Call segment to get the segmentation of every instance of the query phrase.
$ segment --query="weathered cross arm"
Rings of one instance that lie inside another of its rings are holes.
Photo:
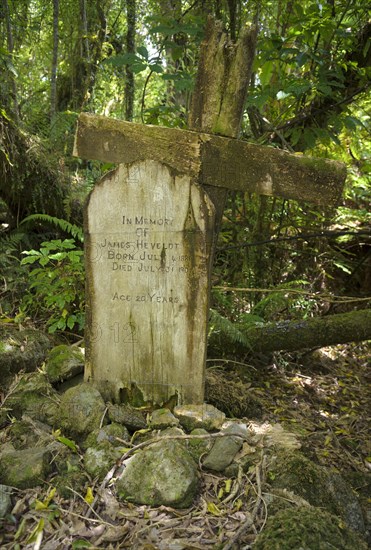
[[[129,163],[150,158],[166,164],[179,173],[185,173],[201,184],[267,195],[280,196],[284,198],[310,202],[325,206],[335,205],[340,199],[346,175],[345,165],[335,161],[292,154],[274,148],[255,145],[239,140],[199,132],[131,123],[100,116],[82,113],[79,117],[74,149],[74,155],[83,158],[115,163]]]

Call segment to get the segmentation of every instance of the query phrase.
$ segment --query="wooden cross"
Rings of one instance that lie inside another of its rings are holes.
[[[140,404],[150,402],[160,405],[174,399],[179,403],[202,403],[204,398],[206,343],[212,250],[215,237],[215,205],[205,190],[205,186],[245,191],[316,203],[325,206],[334,205],[339,200],[345,176],[345,167],[338,162],[289,154],[277,149],[259,146],[242,141],[199,132],[135,124],[82,113],[79,118],[74,153],[78,157],[118,164],[116,170],[105,175],[90,194],[85,211],[86,295],[86,380],[92,382],[109,399]]]

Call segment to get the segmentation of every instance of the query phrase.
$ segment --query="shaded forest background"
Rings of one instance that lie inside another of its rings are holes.
[[[220,19],[233,42],[248,23],[258,26],[258,44],[241,129],[241,139],[295,153],[336,159],[347,163],[348,177],[344,196],[337,209],[319,209],[301,202],[234,192],[229,195],[218,244],[213,275],[211,336],[228,334],[232,345],[240,343],[243,328],[268,321],[304,319],[366,308],[371,291],[370,216],[370,146],[371,24],[367,7],[362,0],[292,1],[200,1],[162,0],[158,2],[127,0],[55,0],[47,3],[35,0],[0,0],[0,208],[1,322],[44,326],[52,333],[61,331],[72,340],[81,338],[84,325],[84,283],[82,217],[83,201],[96,182],[113,165],[84,161],[71,157],[77,116],[82,111],[148,124],[186,128],[206,19],[210,14]]]

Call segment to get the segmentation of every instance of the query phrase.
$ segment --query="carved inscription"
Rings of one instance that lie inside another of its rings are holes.
[[[90,195],[86,212],[87,302],[87,360],[86,377],[98,385],[110,388],[108,394],[116,393],[134,384],[140,391],[145,401],[163,402],[176,393],[180,402],[197,402],[202,400],[203,392],[209,269],[209,255],[213,217],[213,207],[205,192],[184,176],[173,176],[165,165],[152,161],[145,161],[131,165],[122,165],[112,174],[107,175]]]

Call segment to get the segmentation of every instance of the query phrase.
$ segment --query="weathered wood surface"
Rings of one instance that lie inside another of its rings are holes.
[[[209,16],[207,23],[205,37],[202,43],[195,89],[193,93],[191,108],[188,119],[188,126],[190,130],[236,138],[239,136],[248,87],[250,82],[257,38],[257,28],[253,26],[243,28],[237,43],[232,42],[223,29],[223,23]]]
[[[102,179],[89,196],[85,213],[86,304],[86,358],[85,379],[93,383],[106,398],[138,404],[145,402],[161,404],[174,397],[179,403],[203,403],[208,307],[208,283],[210,275],[210,250],[213,237],[214,208],[205,191],[184,175],[176,175],[166,166],[151,159],[128,165],[121,165]]]
[[[177,129],[131,123],[94,115],[82,113],[79,118],[75,141],[74,155],[83,158],[115,163],[130,163],[135,161],[148,159],[157,160],[166,164],[179,173],[186,174],[201,184],[267,195],[281,196],[290,199],[306,201],[325,206],[335,205],[340,199],[346,175],[345,165],[335,161],[292,154],[273,148],[260,146],[242,141],[209,134]]]
[[[236,44],[232,42],[223,29],[223,23],[209,16],[207,23],[205,37],[201,45],[199,65],[191,107],[188,117],[188,130],[210,134],[216,134],[231,138],[237,138],[241,130],[241,125],[248,88],[250,82],[257,38],[257,27],[244,27]],[[216,244],[221,226],[228,189],[214,186],[212,181],[211,185],[202,182],[215,207],[215,224],[214,243]]]
[[[245,342],[230,343],[231,349],[238,347],[239,351],[254,352],[293,351],[307,348],[328,346],[371,339],[371,310],[359,310],[346,313],[295,321],[286,321],[256,326],[252,326],[247,330],[242,332]],[[210,342],[210,346],[218,347],[218,335],[213,335]],[[220,335],[223,340],[223,348],[230,337],[225,333]]]

